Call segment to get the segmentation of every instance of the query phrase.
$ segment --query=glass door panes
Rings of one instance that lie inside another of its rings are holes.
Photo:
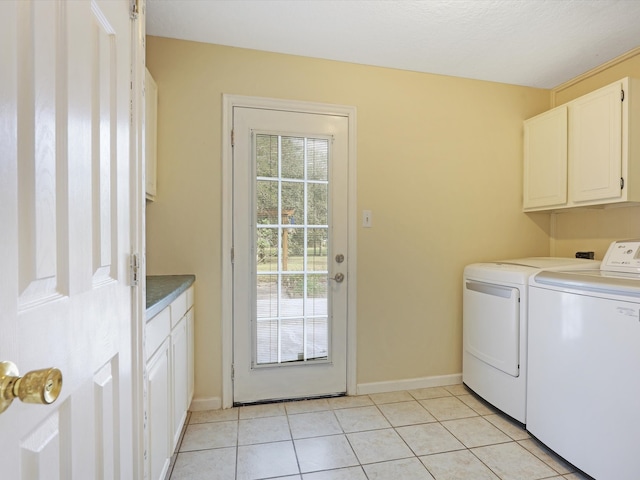
[[[256,134],[254,148],[256,175],[255,181],[256,203],[255,221],[256,301],[254,329],[254,364],[268,365],[321,360],[328,359],[329,344],[328,301],[328,188],[329,140],[325,138],[311,138],[270,134]]]

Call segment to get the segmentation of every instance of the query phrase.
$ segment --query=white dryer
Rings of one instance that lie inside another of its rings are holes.
[[[543,270],[575,270],[598,269],[600,261],[570,258],[544,257],[525,258],[467,265],[464,271],[463,288],[463,383],[489,403],[521,423],[526,423],[527,341],[528,284],[531,277]]]

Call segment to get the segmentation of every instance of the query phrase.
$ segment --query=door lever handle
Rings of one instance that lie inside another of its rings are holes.
[[[14,363],[8,361],[0,362],[0,413],[4,412],[10,405],[14,398],[19,398],[23,403],[46,404],[52,404],[58,397],[62,388],[62,374],[60,370],[56,368],[48,368],[31,371],[20,378],[18,368]]]
[[[343,273],[338,273],[333,277],[329,277],[329,280],[332,280],[338,282],[336,283],[341,283],[343,282],[345,277]]]

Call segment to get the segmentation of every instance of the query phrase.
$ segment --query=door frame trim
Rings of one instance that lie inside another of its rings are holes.
[[[350,106],[227,94],[222,94],[222,202],[221,263],[222,267],[221,282],[221,339],[222,361],[222,408],[230,408],[233,404],[233,383],[232,379],[233,353],[233,283],[231,255],[233,244],[233,152],[232,143],[233,107],[259,108],[315,114],[336,115],[348,118],[348,221],[347,229],[348,237],[347,257],[349,261],[349,290],[347,308],[347,395],[355,395],[357,386],[356,378],[357,274],[357,185],[356,178],[357,152],[356,107]]]
[[[130,164],[131,171],[130,186],[131,195],[130,202],[130,232],[131,254],[138,254],[140,262],[137,285],[132,285],[131,290],[132,307],[131,336],[132,405],[133,435],[132,441],[133,449],[133,478],[146,478],[149,474],[144,454],[147,446],[147,433],[144,420],[147,416],[145,399],[146,363],[144,358],[146,294],[146,241],[145,156],[143,115],[145,98],[144,93],[146,10],[142,7],[135,18],[131,18],[131,85]]]

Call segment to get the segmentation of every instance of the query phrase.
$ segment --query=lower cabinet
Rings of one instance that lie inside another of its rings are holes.
[[[189,405],[188,393],[188,346],[187,319],[185,315],[171,332],[171,377],[173,384],[173,398],[172,447],[172,451],[175,451],[180,437],[181,430],[184,424],[186,418]]]
[[[193,307],[193,285],[159,314],[147,322],[145,346],[147,357],[146,419],[147,471],[151,480],[163,480],[169,467],[171,458],[177,447],[193,394],[193,347],[194,343],[193,326],[194,318]]]
[[[171,451],[169,439],[169,433],[171,428],[170,405],[170,347],[169,339],[166,339],[156,353],[147,363],[148,384],[147,389],[147,407],[148,465],[150,479],[163,479],[170,464]]]
[[[194,327],[194,311],[192,307],[187,313],[187,326],[188,344],[190,347],[187,352],[188,356],[188,404],[190,405],[194,395],[195,375],[195,363],[194,348],[193,348],[195,340]]]

